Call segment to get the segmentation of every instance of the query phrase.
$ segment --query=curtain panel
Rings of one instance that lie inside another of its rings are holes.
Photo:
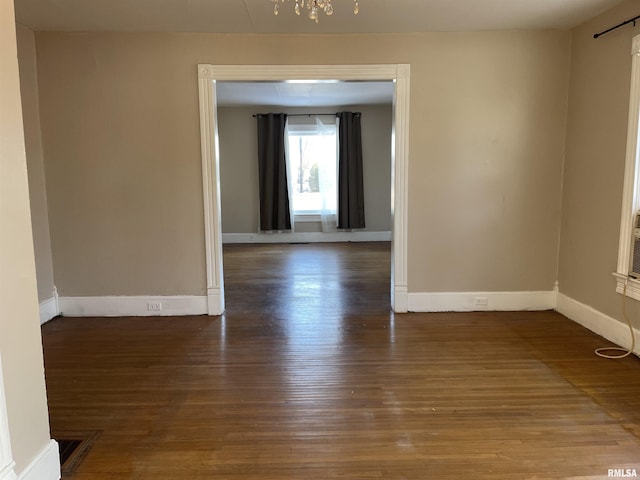
[[[285,140],[285,130],[287,114],[282,113],[257,114],[258,139],[259,186],[260,214],[260,230],[264,231],[285,230],[291,230],[291,215],[287,175]]]
[[[337,228],[342,229],[354,229],[365,228],[362,145],[361,134],[361,112],[338,112],[337,116],[339,121],[338,130],[339,135],[338,146],[339,157],[338,162],[338,189]]]

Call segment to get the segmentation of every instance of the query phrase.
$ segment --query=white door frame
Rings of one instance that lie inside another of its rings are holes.
[[[1,354],[0,357],[0,480],[13,480],[17,479],[14,468],[15,463],[12,457],[8,420],[4,390],[4,382],[3,380]]]
[[[403,313],[408,311],[407,267],[407,191],[408,171],[410,64],[354,65],[219,65],[199,64],[198,72],[204,212],[208,311],[208,315],[218,315],[224,313],[224,298],[220,193],[219,146],[217,122],[217,107],[215,83],[219,81],[274,81],[297,80],[394,81],[394,98],[392,144],[392,194],[391,202],[393,235],[392,240],[391,285],[391,306],[396,313]]]

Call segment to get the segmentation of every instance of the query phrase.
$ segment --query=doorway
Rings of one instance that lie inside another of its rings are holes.
[[[409,92],[410,66],[405,64],[392,65],[274,66],[230,66],[198,65],[198,71],[204,206],[208,314],[217,315],[224,313],[224,283],[223,279],[219,152],[217,115],[216,82],[221,81],[257,82],[262,81],[314,80],[355,81],[393,81],[394,89],[392,128],[392,183],[391,188],[392,234],[391,287],[391,305],[394,311],[400,313],[407,311],[407,184],[409,113]]]

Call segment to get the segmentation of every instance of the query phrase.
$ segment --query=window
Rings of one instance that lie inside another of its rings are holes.
[[[617,280],[616,292],[623,293],[626,284],[626,294],[630,297],[640,300],[640,279],[630,278],[632,256],[634,255],[635,217],[640,210],[640,153],[638,149],[640,145],[639,138],[640,132],[639,128],[640,110],[640,35],[633,38],[632,51],[632,69],[629,114],[623,194],[617,270],[614,274]]]
[[[335,124],[324,124],[318,121],[314,124],[288,124],[287,129],[287,157],[292,209],[295,216],[335,215],[337,202],[336,182],[337,170],[337,133]]]

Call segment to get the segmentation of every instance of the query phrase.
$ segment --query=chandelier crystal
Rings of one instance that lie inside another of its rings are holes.
[[[295,0],[294,12],[299,16],[305,8],[308,10],[308,17],[316,23],[319,22],[320,13],[324,12],[325,15],[329,16],[333,15],[334,11],[332,3],[332,0]],[[285,2],[289,2],[292,0],[271,0],[274,4],[274,15],[278,15],[281,7]],[[359,12],[359,4],[358,0],[353,0],[353,13],[357,15]]]

